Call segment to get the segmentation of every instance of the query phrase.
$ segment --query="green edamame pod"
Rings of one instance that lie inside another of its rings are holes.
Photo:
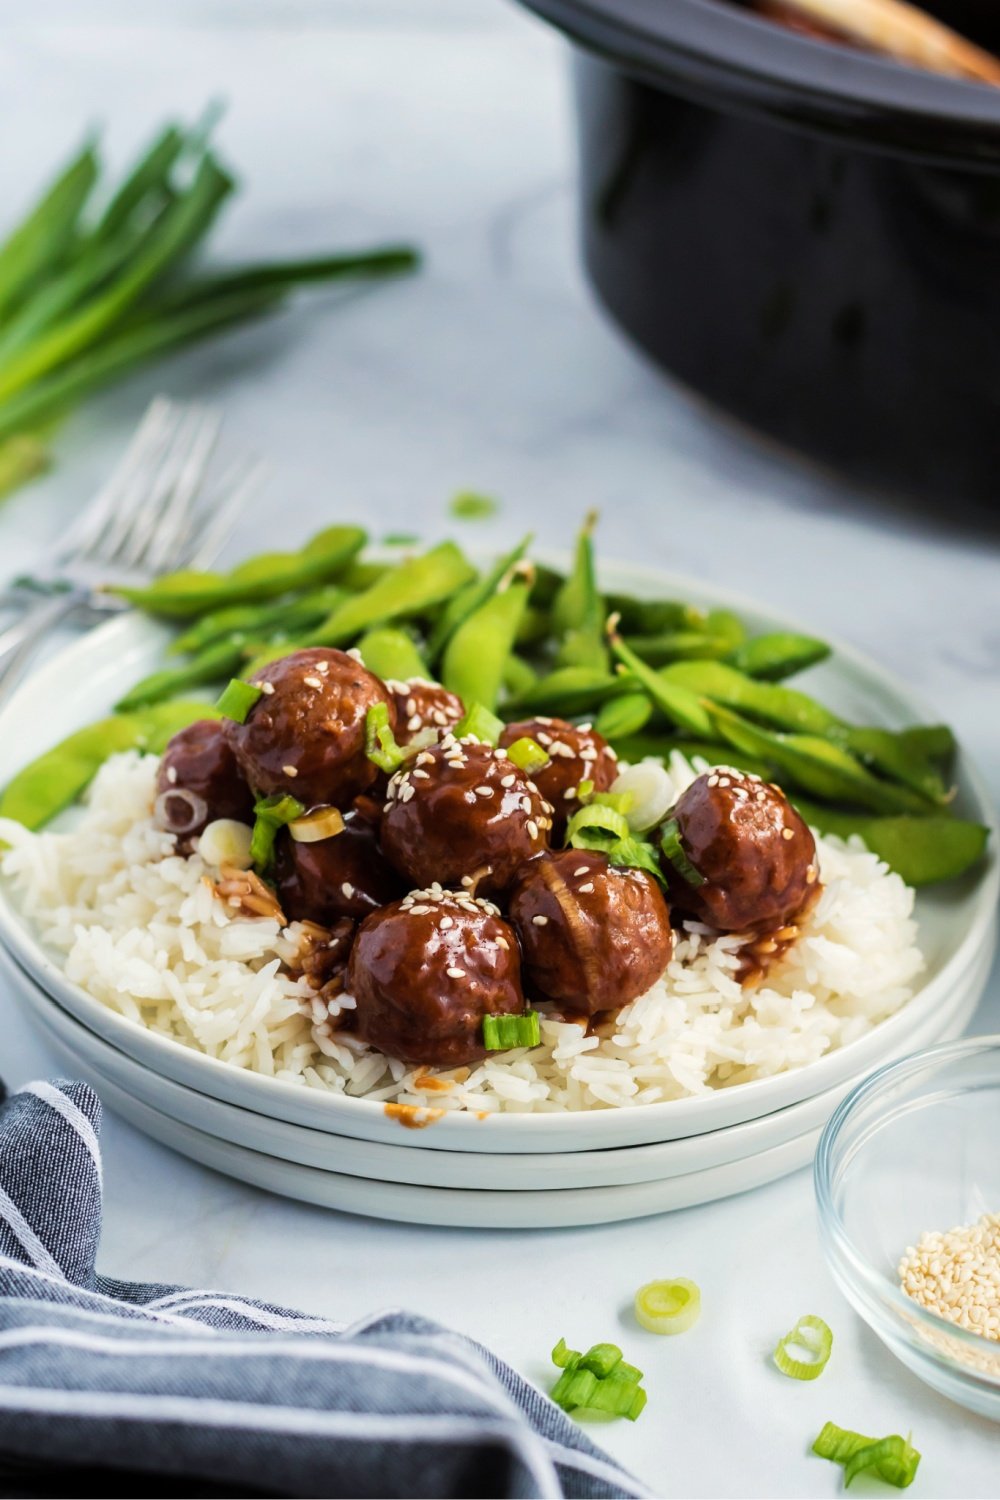
[[[925,813],[930,809],[927,800],[908,789],[880,780],[867,771],[848,751],[830,741],[814,736],[781,733],[764,729],[721,705],[712,705],[710,712],[715,729],[738,750],[769,761],[782,774],[782,783],[832,802],[846,802],[876,813]]]
[[[710,739],[713,734],[713,723],[699,696],[679,684],[671,682],[640,659],[617,634],[613,633],[610,638],[613,651],[654,705],[672,724],[696,736]]]
[[[898,738],[906,746],[938,768],[943,774],[950,770],[957,748],[955,736],[947,725],[922,725],[908,728],[898,732]]]
[[[686,687],[700,697],[706,697],[779,729],[825,735],[831,730],[847,727],[841,719],[809,696],[790,688],[749,677],[722,661],[676,662],[662,670],[661,677]]]
[[[510,719],[525,717],[538,713],[569,718],[594,712],[608,699],[635,690],[636,684],[633,678],[593,670],[585,667],[568,667],[558,669],[536,680],[533,686],[518,693],[516,697],[504,705],[504,713]]]
[[[832,808],[796,796],[791,800],[809,824],[821,832],[845,838],[857,833],[868,848],[899,874],[907,884],[917,887],[955,878],[973,867],[984,856],[989,830],[978,824],[941,815],[918,817],[904,815],[889,817],[868,817]]]
[[[556,667],[584,667],[594,670],[607,670],[609,661],[604,629],[606,611],[597,585],[592,533],[597,521],[596,512],[590,512],[577,538],[572,571],[556,596],[552,606],[552,626],[560,638],[556,659]]]
[[[383,681],[392,680],[403,682],[413,678],[430,679],[429,669],[412,637],[403,628],[383,627],[368,632],[357,644],[365,666]]]
[[[594,722],[594,729],[612,743],[626,737],[638,734],[646,726],[653,714],[653,705],[646,694],[638,692],[631,692],[609,700],[600,707]]]
[[[297,552],[278,552],[258,555],[244,562],[227,574],[186,570],[165,575],[142,588],[116,587],[113,591],[148,613],[171,618],[186,618],[231,605],[265,601],[296,590],[327,582],[337,577],[363,547],[367,536],[362,529],[354,526],[335,526],[318,533]]]
[[[239,631],[248,639],[266,639],[270,633],[277,630],[287,634],[309,628],[323,620],[345,598],[345,590],[335,586],[329,586],[298,597],[260,605],[233,606],[204,615],[172,642],[168,654],[196,654],[223,638]]]
[[[944,806],[949,799],[949,791],[935,767],[914,745],[912,740],[906,741],[899,734],[878,728],[849,727],[841,733],[833,733],[830,737],[840,742],[863,763],[919,793],[930,800]]]
[[[241,633],[237,633],[226,639],[213,643],[187,663],[178,667],[161,669],[140,680],[114,705],[119,713],[160,703],[194,687],[223,682],[238,672],[244,661],[247,638]]]
[[[21,770],[0,795],[0,816],[10,818],[33,830],[41,827],[80,797],[105,761],[114,754],[137,748],[160,754],[173,734],[199,719],[217,717],[213,705],[199,701],[176,701],[143,711],[111,716],[72,734]]]
[[[427,652],[430,661],[435,662],[458,627],[496,592],[508,574],[523,557],[533,538],[528,533],[514,548],[497,560],[491,568],[480,577],[474,578],[455,594],[445,605],[428,639]]]
[[[488,599],[455,630],[444,652],[441,677],[446,687],[459,696],[466,705],[477,703],[492,712],[498,701],[506,667],[511,655],[519,622],[528,600],[529,582],[515,579],[507,588]]]
[[[511,652],[504,669],[503,685],[506,693],[510,699],[515,699],[523,693],[532,690],[538,680],[538,675],[531,665],[515,652]]]
[[[791,632],[770,632],[750,639],[737,647],[729,658],[730,664],[750,677],[776,682],[827,659],[831,653],[831,647],[822,640]]]
[[[605,602],[608,612],[619,616],[619,630],[622,635],[651,637],[680,631],[705,632],[707,613],[694,606],[680,601],[639,599],[631,595],[612,592],[606,595]]]
[[[346,646],[369,628],[422,613],[447,600],[474,577],[475,570],[453,542],[445,542],[420,555],[405,559],[387,570],[362,592],[346,600],[310,633],[310,645]]]

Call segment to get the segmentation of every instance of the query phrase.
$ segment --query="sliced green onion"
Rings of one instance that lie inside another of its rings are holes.
[[[664,855],[675,870],[689,885],[697,888],[705,883],[705,878],[692,862],[682,844],[677,819],[670,818],[660,829],[660,847]]]
[[[625,1361],[618,1346],[608,1343],[594,1345],[584,1354],[568,1349],[564,1339],[560,1339],[552,1352],[553,1363],[563,1371],[551,1392],[551,1398],[566,1411],[587,1410],[598,1411],[635,1420],[646,1405],[647,1396],[641,1385],[642,1371]]]
[[[529,1010],[519,1015],[488,1015],[483,1018],[483,1042],[487,1051],[505,1050],[524,1047],[533,1047],[539,1044],[540,1038],[539,1013]]]
[[[589,805],[608,807],[625,815],[631,810],[634,799],[632,792],[626,790],[619,792],[594,792],[589,799]]]
[[[581,805],[583,805],[590,801],[594,794],[595,790],[595,782],[591,779],[585,779],[579,783],[577,790],[577,798]]]
[[[776,1346],[773,1357],[776,1365],[783,1374],[798,1380],[813,1380],[823,1372],[829,1360],[833,1345],[833,1333],[823,1319],[813,1315],[806,1315],[798,1320],[795,1326]],[[807,1360],[801,1360],[789,1351],[796,1347],[812,1356]]]
[[[513,742],[507,749],[508,758],[516,767],[529,776],[549,763],[551,757],[538,742],[528,736],[522,736]]]
[[[666,885],[665,876],[653,845],[637,836],[617,840],[606,846],[605,851],[611,864],[622,867],[640,869],[650,875],[662,885]]]
[[[263,690],[259,687],[242,680],[233,678],[229,683],[217,701],[216,707],[221,716],[238,723],[245,723],[250,711],[263,695]]]
[[[262,871],[267,869],[271,862],[274,844],[278,830],[305,814],[305,806],[289,794],[274,794],[257,801],[254,808],[255,818],[250,847],[250,857],[255,868]]]
[[[624,814],[613,808],[589,803],[575,812],[569,821],[567,828],[566,845],[574,847],[589,847],[578,838],[586,830],[598,830],[614,839],[624,839],[630,837],[630,829]]]
[[[896,1435],[877,1440],[827,1422],[813,1444],[812,1450],[817,1456],[845,1465],[845,1488],[861,1472],[872,1469],[879,1478],[899,1488],[909,1487],[915,1475],[922,1456],[908,1440]]]
[[[365,732],[365,752],[368,759],[389,775],[393,774],[406,758],[406,751],[398,745],[389,722],[389,708],[385,702],[378,702],[369,708],[366,715]]]
[[[324,806],[313,809],[300,818],[296,818],[289,823],[289,832],[294,841],[300,843],[311,843],[324,841],[343,832],[345,826],[342,814],[334,807]]]
[[[480,703],[472,703],[452,732],[456,738],[461,739],[470,735],[482,742],[497,746],[504,728],[503,721]]]
[[[671,1335],[687,1331],[698,1321],[701,1309],[701,1293],[697,1284],[685,1277],[650,1282],[639,1289],[635,1296],[634,1307],[636,1318],[643,1328],[655,1334]]]

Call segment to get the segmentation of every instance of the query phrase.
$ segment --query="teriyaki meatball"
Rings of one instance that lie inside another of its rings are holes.
[[[459,892],[445,892],[439,885],[425,891],[418,891],[368,917],[358,932],[349,963],[346,988],[356,1002],[356,1033],[372,1046],[404,1062],[450,1068],[484,1058],[483,1019],[489,1015],[513,1015],[525,1012],[517,939],[494,905]]]
[[[161,759],[157,779],[156,821],[160,827],[186,841],[200,834],[209,823],[217,819],[233,819],[251,824],[254,817],[254,799],[219,722],[211,720],[199,720],[176,733],[169,742]]]
[[[579,805],[577,798],[581,782],[592,781],[596,792],[608,791],[618,775],[617,756],[605,739],[588,724],[577,726],[559,718],[537,717],[508,724],[501,735],[500,745],[508,748],[519,738],[528,737],[536,741],[550,758],[547,764],[531,774],[539,790],[553,806],[553,840],[560,840],[568,820]]]
[[[534,784],[508,760],[505,751],[471,738],[459,740],[449,733],[438,744],[418,753],[411,764],[390,780],[382,822],[381,841],[386,858],[415,886],[464,884],[468,888],[496,894],[508,887],[522,863],[548,845],[552,809]]]
[[[810,829],[779,788],[749,774],[722,767],[698,777],[681,796],[668,816],[676,823],[683,859],[672,864],[665,858],[663,864],[673,904],[684,913],[725,932],[764,931],[780,928],[800,911],[817,886],[818,868],[815,842]],[[683,861],[689,861],[695,878],[684,877]]]
[[[355,809],[344,814],[344,827],[338,834],[313,842],[302,842],[283,831],[276,840],[273,876],[277,895],[287,919],[310,921],[327,927],[343,917],[359,920],[406,893],[407,886],[380,852],[376,826]]]
[[[396,739],[401,746],[409,745],[415,737],[429,730],[440,734],[454,727],[465,716],[465,707],[461,699],[441,684],[416,678],[405,681],[390,680],[385,683],[394,701],[397,722]]]
[[[260,699],[250,708],[244,723],[224,720],[224,731],[248,781],[261,796],[287,792],[309,808],[323,803],[343,808],[375,782],[379,771],[364,753],[367,710],[379,703],[388,705],[390,726],[396,726],[393,699],[381,680],[368,671],[354,653],[324,648],[301,650],[263,666],[249,680],[263,690]]]
[[[620,1008],[647,991],[663,975],[674,949],[669,912],[657,881],[641,869],[612,865],[602,852],[572,849],[546,853],[526,864],[510,896],[509,915],[522,945],[525,987],[529,994],[557,1002],[567,1011],[589,1014]]]

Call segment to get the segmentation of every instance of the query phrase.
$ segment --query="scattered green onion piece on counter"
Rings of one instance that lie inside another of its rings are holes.
[[[921,1455],[908,1440],[896,1435],[877,1440],[827,1422],[811,1447],[817,1456],[842,1464],[845,1468],[845,1488],[861,1472],[871,1470],[882,1480],[899,1488],[906,1488],[911,1484],[919,1466]]]
[[[493,498],[469,491],[457,494],[450,503],[449,512],[454,518],[464,520],[477,520],[492,517],[499,509],[499,503]]]
[[[799,1380],[812,1380],[818,1378],[828,1363],[833,1348],[833,1333],[823,1319],[813,1315],[807,1315],[800,1318],[793,1329],[779,1342],[774,1351],[774,1362],[780,1371],[791,1378]],[[798,1359],[790,1350],[798,1348],[813,1356],[806,1360]]]
[[[302,803],[288,794],[273,794],[255,802],[255,819],[250,848],[252,863],[257,870],[266,870],[271,862],[274,844],[278,831],[283,827],[302,817],[306,810]]]
[[[510,761],[520,770],[529,776],[540,770],[549,763],[551,758],[547,751],[535,740],[529,736],[521,736],[508,747],[507,754]]]
[[[459,739],[470,735],[482,742],[497,746],[504,727],[503,721],[483,705],[474,702],[452,732]]]
[[[263,689],[240,679],[234,678],[229,683],[217,701],[216,708],[221,716],[238,723],[245,723],[250,711],[263,695]]]
[[[561,1338],[552,1351],[552,1362],[563,1371],[550,1393],[551,1399],[565,1411],[591,1410],[624,1417],[634,1422],[646,1406],[647,1396],[641,1385],[642,1371],[625,1361],[618,1346],[608,1343],[594,1345],[585,1355],[569,1349]]]
[[[578,841],[578,836],[586,830],[599,830],[615,839],[627,839],[630,835],[630,829],[624,814],[614,808],[595,804],[589,804],[578,809],[570,819],[567,827],[566,844],[573,847],[588,847]]]
[[[701,1293],[697,1284],[685,1277],[650,1282],[639,1289],[635,1296],[634,1309],[637,1320],[643,1328],[650,1332],[663,1335],[671,1335],[688,1331],[699,1319],[701,1308]]]
[[[540,1041],[539,1015],[537,1011],[529,1010],[520,1015],[488,1015],[483,1018],[483,1043],[487,1051],[495,1051],[537,1046]]]
[[[407,757],[404,749],[398,745],[389,722],[389,710],[386,702],[379,702],[369,708],[366,715],[365,732],[365,750],[367,758],[387,774],[392,775]]]
[[[678,825],[676,819],[670,818],[663,826],[660,833],[660,846],[669,863],[688,884],[696,888],[705,883],[705,879],[697,869],[690,859],[682,844]]]
[[[421,539],[417,534],[405,532],[392,532],[385,535],[382,539],[382,544],[386,546],[405,546],[418,545]]]

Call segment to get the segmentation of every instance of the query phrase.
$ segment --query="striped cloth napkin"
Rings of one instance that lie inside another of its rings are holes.
[[[102,1206],[99,1100],[85,1083],[31,1083],[0,1103],[0,1494],[391,1496],[645,1496],[648,1491],[607,1457],[548,1399],[480,1345],[412,1313],[387,1311],[346,1326],[223,1293],[108,1280],[95,1272]]]

